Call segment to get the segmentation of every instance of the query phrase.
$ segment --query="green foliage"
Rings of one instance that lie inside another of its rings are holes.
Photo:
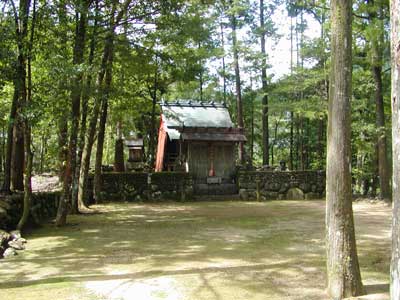
[[[117,25],[109,112],[106,135],[104,164],[112,164],[117,125],[122,125],[123,136],[127,136],[133,131],[143,136],[147,152],[151,136],[156,134],[159,122],[159,107],[152,104],[163,100],[192,99],[207,101],[226,101],[234,121],[236,120],[236,100],[234,96],[234,74],[232,64],[231,16],[235,16],[237,20],[239,58],[241,66],[243,103],[247,153],[253,152],[253,163],[260,166],[262,154],[262,112],[261,67],[270,67],[270,52],[265,57],[260,50],[261,33],[266,33],[267,43],[273,44],[289,36],[279,35],[274,12],[284,9],[293,23],[293,51],[299,48],[298,56],[294,53],[293,70],[282,78],[275,78],[267,70],[268,78],[270,152],[275,165],[280,160],[289,161],[291,129],[293,129],[293,153],[296,167],[300,167],[300,145],[307,147],[307,168],[322,168],[325,163],[324,153],[319,153],[321,147],[325,148],[325,133],[329,79],[330,57],[329,33],[330,28],[328,0],[304,1],[265,1],[265,25],[261,29],[259,17],[259,1],[239,0],[226,1],[170,0],[164,1],[131,2],[127,13]],[[71,86],[76,75],[82,72],[84,85],[88,76],[93,76],[89,91],[89,115],[92,111],[94,101],[102,97],[103,91],[97,84],[110,11],[109,3],[100,1],[97,9],[94,0],[89,9],[87,38],[84,63],[77,65],[72,64],[75,23],[74,11],[79,2],[58,0],[51,2],[37,1],[37,19],[32,56],[32,72],[33,96],[28,115],[33,127],[34,167],[36,171],[56,171],[58,167],[58,128],[60,119],[69,119]],[[389,84],[390,80],[388,22],[389,8],[387,0],[374,2],[357,0],[354,4],[353,41],[353,81],[352,128],[353,168],[356,178],[372,176],[375,166],[375,142],[379,133],[375,124],[374,84],[371,66],[382,66],[386,125],[390,124]],[[17,49],[12,8],[7,1],[0,13],[0,146],[4,143],[11,101],[13,97]],[[309,38],[306,31],[312,18],[321,24],[319,37]],[[95,47],[93,63],[88,63],[89,47],[93,37]],[[364,156],[362,167],[356,164],[359,155]],[[5,151],[0,147],[1,157]],[[222,69],[222,59],[226,65]]]

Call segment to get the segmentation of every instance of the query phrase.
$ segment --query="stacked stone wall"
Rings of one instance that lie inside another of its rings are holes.
[[[174,200],[188,200],[192,199],[193,193],[193,180],[189,173],[182,172],[165,172],[151,173],[139,172],[135,173],[130,172],[122,173],[108,172],[101,175],[102,182],[100,195],[102,200],[107,201],[141,201],[145,202],[149,201]],[[89,192],[92,188],[92,178],[90,178],[88,188],[88,194],[91,204],[93,200],[92,196]]]
[[[61,194],[60,192],[47,192],[43,193],[33,193],[32,198],[30,215],[29,224],[38,224],[50,218],[54,218],[57,214],[58,204],[60,200]],[[23,193],[14,193],[14,194],[5,196],[0,199],[0,228],[6,230],[11,230],[15,228],[23,212]]]
[[[323,197],[325,190],[325,171],[240,171],[238,174],[238,185],[240,197],[243,200],[260,200],[291,199],[295,200],[300,199],[317,199]]]

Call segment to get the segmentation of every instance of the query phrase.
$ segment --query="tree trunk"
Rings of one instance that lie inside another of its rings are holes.
[[[374,152],[372,152],[372,169],[373,171],[371,181],[372,179],[371,186],[371,190],[370,194],[373,198],[374,197],[377,195],[377,191],[379,178],[378,179],[379,169],[379,163],[378,158],[379,160],[378,150],[378,146],[376,143],[374,146]]]
[[[17,112],[18,102],[18,92],[16,80],[14,80],[14,91],[12,103],[8,122],[7,137],[6,149],[5,153],[4,172],[4,179],[2,188],[2,192],[9,193],[11,189],[11,167],[13,143],[13,130]]]
[[[22,118],[20,109],[19,107],[17,114],[17,118],[16,122],[14,126],[13,136],[13,140],[11,168],[11,189],[15,191],[23,191],[24,187],[24,182],[23,178],[24,166],[25,162],[24,161],[24,131],[23,127],[24,127]],[[22,104],[22,100],[20,95],[19,98],[19,106],[23,105]],[[25,76],[24,74],[20,76]]]
[[[78,206],[81,208],[85,208],[85,193],[87,189],[87,186],[89,171],[92,149],[94,143],[97,123],[100,111],[102,99],[105,95],[105,90],[103,87],[104,83],[104,79],[109,58],[112,51],[113,45],[113,32],[111,32],[106,37],[100,69],[98,74],[97,85],[102,96],[94,98],[94,104],[92,114],[89,123],[89,125],[85,139],[85,143],[82,155],[81,167],[80,171],[78,191]]]
[[[380,198],[388,200],[390,199],[390,170],[387,155],[386,129],[385,126],[384,105],[383,103],[382,80],[382,68],[377,66],[373,67],[373,71],[375,84],[375,90],[376,112],[376,124],[378,128],[378,138],[377,143],[378,153],[378,168],[380,191]]]
[[[26,39],[28,34],[28,24],[30,4],[30,0],[20,0],[18,8],[18,12],[15,12],[15,17],[16,33],[18,53],[16,78],[14,82],[17,95],[17,102],[15,120],[13,131],[13,144],[11,154],[11,185],[14,190],[23,190],[23,180],[24,158],[24,150],[23,119],[21,110],[26,101],[26,67],[27,43]]]
[[[318,120],[318,134],[317,149],[318,169],[323,169],[324,149],[324,120],[321,116]]]
[[[289,148],[289,168],[290,170],[294,170],[294,156],[293,152],[294,148],[294,134],[293,130],[294,124],[294,112],[290,110],[290,127]],[[293,44],[293,18],[294,17],[290,16],[290,74],[293,75],[293,67],[294,63],[293,54],[294,49]]]
[[[391,92],[392,106],[392,140],[393,162],[393,186],[392,194],[393,204],[392,227],[392,252],[390,276],[390,280],[391,284],[390,293],[391,300],[396,300],[400,299],[400,45],[400,3],[396,0],[391,0],[390,13],[391,11],[391,68],[392,88]]]
[[[112,73],[114,53],[114,46],[115,30],[117,25],[127,10],[130,2],[130,0],[125,1],[121,10],[119,10],[117,16],[115,16],[116,8],[118,1],[114,0],[112,3],[112,7],[110,17],[110,30],[107,36],[108,36],[106,40],[109,44],[108,54],[105,66],[105,84],[102,99],[102,103],[99,127],[98,132],[95,167],[94,179],[93,188],[94,200],[97,204],[101,198],[100,194],[101,188],[101,178],[102,168],[103,150],[105,131],[108,109],[108,100],[111,88],[112,80]]]
[[[125,172],[124,153],[124,141],[122,135],[122,125],[120,121],[117,124],[117,138],[115,142],[114,164],[114,171],[117,172]]]
[[[250,157],[251,165],[253,165],[254,157],[254,151],[255,131],[254,112],[254,100],[255,94],[254,96],[252,92],[251,99],[251,134],[250,153]]]
[[[294,156],[293,152],[294,148],[294,126],[294,114],[292,110],[290,113],[290,135],[289,140],[290,138],[289,145],[289,168],[290,170],[294,170],[295,169],[294,164]]]
[[[368,1],[371,6],[369,12],[370,22],[370,26],[375,26],[376,34],[373,34],[371,40],[371,62],[375,88],[376,121],[376,123],[378,134],[377,141],[378,169],[380,192],[379,196],[383,199],[390,200],[390,171],[387,153],[387,145],[384,108],[382,78],[382,62],[384,39],[384,28],[383,21],[378,20],[382,15],[382,8],[380,3],[374,3],[374,1]]]
[[[96,154],[93,192],[95,203],[99,203],[101,199],[100,193],[102,184],[101,181],[102,166],[103,154],[103,148],[104,144],[105,132],[108,110],[108,101],[109,93],[111,86],[112,76],[113,50],[111,47],[110,51],[107,64],[105,78],[105,82],[104,95],[102,99],[100,119],[97,138],[97,143]]]
[[[240,129],[244,130],[243,109],[242,104],[241,85],[240,72],[238,52],[237,31],[237,22],[236,17],[233,12],[231,16],[232,36],[233,58],[234,67],[235,73],[235,86],[236,90],[237,112],[237,124]],[[245,155],[244,142],[239,142],[239,162],[244,165]],[[231,4],[233,7],[233,1],[231,0]]]
[[[59,165],[58,168],[58,172],[59,182],[63,184],[68,154],[68,111],[67,107],[63,105],[62,110],[59,115],[57,123],[58,131],[58,161]],[[67,10],[65,1],[60,1],[58,7],[57,7],[60,31],[59,35],[60,51],[63,55],[66,55],[67,46],[67,42],[68,38],[64,28],[68,26],[67,14]],[[58,81],[60,90],[65,83],[61,80]]]
[[[260,0],[260,16],[261,38],[261,45],[262,65],[261,70],[262,90],[263,94],[262,103],[262,123],[263,145],[263,165],[269,165],[269,134],[268,113],[268,100],[267,72],[266,74],[267,69],[266,64],[267,66],[266,56],[265,41],[265,37],[266,33],[264,19],[264,1]]]
[[[347,297],[362,295],[363,291],[357,253],[353,218],[352,203],[351,176],[350,170],[351,154],[350,141],[351,129],[350,100],[352,93],[351,81],[352,63],[352,40],[351,31],[352,9],[352,1],[344,0],[331,0],[332,35],[331,39],[332,49],[332,54],[331,84],[328,111],[328,134],[326,200],[327,198],[326,219],[327,263],[328,293],[331,299],[338,300]]]
[[[24,199],[23,212],[20,220],[17,225],[17,230],[22,230],[26,224],[28,220],[30,214],[32,193],[32,187],[31,180],[32,176],[33,160],[33,154],[31,150],[31,129],[29,120],[26,113],[24,117],[23,131],[24,135],[25,155],[26,159],[24,182]],[[31,59],[29,56],[28,61],[28,95],[27,100],[24,106],[29,109],[29,106],[32,100],[32,92],[31,63]],[[34,5],[33,12],[34,16],[32,22],[34,24],[35,20],[36,0],[34,0]],[[32,44],[34,26],[32,24],[31,33],[31,46]],[[29,52],[31,54],[31,48]]]
[[[200,68],[199,77],[199,86],[200,102],[203,102],[203,87],[204,83],[203,72],[203,63],[201,59],[199,61]],[[199,52],[201,48],[201,44],[199,41],[198,46],[198,47]]]
[[[221,46],[223,51],[222,60],[222,66],[223,84],[223,103],[226,103],[227,89],[226,69],[225,60],[225,47],[224,30],[224,26],[222,22],[220,24]]]
[[[43,133],[41,137],[40,155],[39,168],[39,173],[42,174],[43,174],[44,171],[45,155],[47,151],[47,145],[46,143],[47,137],[45,133]]]
[[[149,162],[151,167],[154,167],[155,160],[155,156],[156,134],[157,136],[156,129],[156,109],[157,101],[158,79],[158,57],[156,57],[156,69],[154,75],[154,83],[153,90],[149,91],[151,95],[152,100],[151,121],[150,129],[149,142]]]
[[[5,130],[3,125],[2,127],[1,136],[2,134],[1,143],[0,141],[1,145],[0,164],[0,172],[1,174],[4,170],[4,165],[3,165],[5,153]]]
[[[300,137],[300,121],[299,123],[300,117],[295,115],[294,116],[294,121],[295,129],[294,127],[295,133],[295,137],[294,156],[294,162],[295,170],[299,170],[300,166]]]
[[[71,186],[75,172],[76,164],[77,136],[78,138],[80,111],[82,85],[81,85],[83,73],[79,72],[75,76],[71,93],[71,126],[66,167],[63,184],[63,194],[58,209],[56,220],[56,226],[62,226],[66,224],[66,219],[68,212],[68,206],[71,205],[71,210],[74,214],[78,212],[78,206],[77,202],[71,203]],[[84,60],[84,54],[86,31],[88,9],[90,1],[83,0],[77,8],[77,14],[79,17],[76,21],[76,31],[73,58],[73,64],[78,65],[82,64]]]
[[[17,230],[22,230],[26,224],[28,220],[30,212],[31,205],[32,189],[31,180],[32,176],[32,172],[33,154],[31,150],[31,131],[28,119],[26,120],[24,126],[24,137],[26,157],[26,161],[24,181],[24,199],[23,212],[18,224],[17,225]]]
[[[103,151],[105,132],[106,123],[108,110],[108,99],[103,99],[102,103],[100,119],[99,127],[98,131],[97,144],[96,153],[95,168],[93,188],[93,192],[94,198],[95,203],[99,203],[101,199],[101,195],[100,195],[102,183],[101,180],[102,167]]]
[[[26,29],[20,37],[21,46],[19,50],[23,49],[21,56],[23,57],[21,66],[24,71],[20,74],[24,76],[19,79],[21,84],[20,87],[20,97],[19,95],[20,102],[23,137],[25,148],[26,161],[25,172],[25,176],[23,181],[24,197],[24,202],[22,215],[17,225],[17,230],[22,230],[26,223],[30,214],[32,191],[31,180],[32,174],[33,154],[31,150],[31,131],[29,119],[29,106],[32,100],[32,83],[31,60],[31,56],[33,44],[34,32],[36,16],[36,0],[34,0],[33,7],[33,14],[30,29],[31,30],[30,34],[29,43],[26,41],[28,20],[29,16],[30,0],[20,0],[20,15],[19,19],[22,20],[22,25]],[[27,59],[28,71],[26,75],[26,57]],[[22,155],[24,158],[24,148],[22,148]]]
[[[301,170],[305,170],[305,158],[304,131],[304,118],[301,116],[299,116],[299,126],[298,137],[299,149],[300,167]]]
[[[82,98],[82,108],[81,125],[78,143],[78,148],[77,161],[72,191],[72,198],[77,204],[78,212],[84,212],[89,210],[84,201],[84,191],[86,190],[88,171],[89,171],[91,151],[94,141],[95,130],[100,106],[95,103],[93,109],[93,113],[95,120],[89,122],[89,129],[87,129],[87,123],[89,99],[90,99],[93,77],[91,72],[88,72],[86,79],[86,83],[83,89]],[[93,64],[96,47],[98,20],[98,0],[95,1],[95,14],[92,34],[91,38],[88,62],[89,67],[93,67]],[[85,176],[81,182],[81,175]],[[87,136],[87,130],[91,132]],[[95,98],[94,102],[99,102]],[[86,149],[86,155],[85,152],[85,147]],[[79,196],[80,191],[81,195]]]
[[[274,147],[277,141],[278,127],[279,124],[277,120],[275,123],[274,130],[274,141],[271,146],[272,161],[272,165],[274,165]]]
[[[58,150],[59,172],[59,182],[63,182],[64,180],[67,160],[68,150],[68,118],[66,113],[63,113],[60,117],[58,121]]]

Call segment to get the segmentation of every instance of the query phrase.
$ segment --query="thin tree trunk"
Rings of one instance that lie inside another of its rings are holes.
[[[73,87],[71,93],[71,126],[66,167],[63,184],[63,194],[58,209],[56,220],[56,226],[65,226],[68,212],[68,206],[71,205],[71,210],[74,214],[78,212],[78,206],[77,202],[71,203],[71,186],[75,172],[76,164],[76,158],[77,142],[79,127],[80,110],[82,85],[81,86],[82,76],[82,72],[78,72],[74,79]],[[78,8],[77,14],[79,17],[76,21],[76,32],[73,59],[73,64],[78,65],[82,64],[84,60],[84,54],[88,8],[90,0],[83,0]]]
[[[390,273],[390,300],[396,300],[400,299],[400,46],[400,3],[396,0],[391,0],[390,4],[391,20],[391,74],[392,86],[391,90],[392,118],[392,139],[393,161],[393,175],[392,194],[393,204],[392,227],[392,253]]]
[[[304,118],[301,116],[299,116],[299,124],[298,137],[297,135],[299,146],[299,151],[298,149],[300,156],[300,169],[303,170],[305,169],[305,158],[304,140]]]
[[[364,294],[357,254],[352,207],[351,175],[350,171],[351,153],[350,100],[352,93],[351,81],[352,63],[352,38],[351,34],[352,6],[352,1],[344,0],[331,0],[332,35],[331,39],[332,49],[332,55],[331,84],[328,111],[328,142],[326,196],[327,201],[326,216],[326,235],[328,292],[330,299],[339,300],[344,298]]]
[[[389,182],[390,178],[390,170],[387,155],[387,144],[385,123],[384,108],[383,102],[382,81],[382,68],[377,66],[373,67],[373,71],[375,84],[375,90],[376,112],[376,124],[378,128],[378,138],[377,143],[378,153],[378,169],[379,177],[380,193],[380,197],[383,199],[389,200],[391,195],[390,194],[390,186]]]
[[[103,99],[102,104],[101,110],[99,127],[98,131],[97,142],[94,177],[94,184],[93,191],[94,199],[95,203],[99,203],[101,199],[101,188],[102,184],[101,180],[102,166],[103,154],[103,150],[105,134],[105,130],[108,111],[108,99]]]
[[[376,31],[371,40],[371,62],[375,88],[376,121],[376,123],[378,134],[377,140],[378,170],[380,190],[380,198],[385,199],[389,202],[390,196],[390,171],[387,153],[387,145],[385,119],[383,97],[382,74],[382,55],[384,40],[384,32],[383,21],[378,20],[378,18],[382,17],[382,10],[381,3],[375,3],[372,0],[368,1],[371,6],[369,13],[370,21],[371,26],[376,26]],[[376,25],[372,22],[378,23]]]
[[[31,150],[31,131],[30,126],[27,120],[24,125],[24,137],[26,156],[26,161],[24,181],[24,198],[23,213],[17,225],[17,230],[22,230],[26,224],[28,220],[31,206],[32,190],[31,180],[32,176],[32,172],[33,154]]]
[[[152,101],[151,119],[151,123],[149,141],[149,153],[150,159],[149,161],[151,166],[153,167],[155,162],[155,156],[156,134],[156,109],[157,101],[158,79],[158,59],[156,56],[156,69],[154,75],[154,83],[153,90],[149,91],[151,95]]]
[[[272,165],[274,165],[274,154],[273,156],[274,151],[274,147],[276,143],[277,139],[278,127],[279,124],[276,120],[274,128],[274,141],[272,145],[271,144],[272,160]]]
[[[58,120],[58,147],[59,175],[59,182],[63,182],[64,180],[67,160],[68,150],[68,118],[66,113],[63,113]]]
[[[266,64],[267,66],[266,56],[265,41],[265,37],[266,33],[264,19],[264,1],[260,0],[260,16],[261,38],[261,45],[262,65],[261,70],[262,90],[263,94],[262,103],[262,123],[263,145],[263,165],[269,165],[269,135],[268,112],[268,102],[267,69]]]
[[[114,162],[114,171],[117,172],[125,172],[124,155],[124,142],[122,134],[122,125],[121,121],[117,121],[117,138],[115,141]]]
[[[225,104],[226,102],[227,91],[226,74],[225,55],[225,48],[224,31],[224,27],[222,22],[221,21],[220,28],[221,41],[221,45],[223,52],[222,59],[222,63],[223,87],[223,98]]]
[[[295,137],[294,156],[295,157],[294,160],[295,170],[299,170],[301,165],[299,164],[300,162],[300,122],[300,118],[298,115],[294,115],[294,121],[295,129],[294,127],[295,133]]]
[[[58,130],[58,164],[59,162],[58,171],[59,181],[61,184],[64,180],[68,153],[68,111],[66,107],[63,107],[61,112],[58,118],[57,124]],[[68,25],[67,16],[67,10],[65,1],[60,1],[57,9],[58,13],[60,31],[59,36],[60,49],[62,54],[66,54],[67,44],[68,38],[64,28]],[[62,87],[65,83],[59,80],[59,87]]]
[[[113,46],[111,46],[106,67],[104,95],[102,99],[101,109],[100,120],[98,131],[97,141],[96,156],[95,164],[94,183],[93,192],[95,203],[98,203],[101,199],[101,176],[102,170],[103,150],[107,117],[108,111],[108,99],[112,81],[113,50]],[[114,30],[110,33],[111,37],[112,45],[113,45],[114,35]]]
[[[290,124],[290,128],[289,147],[289,168],[290,170],[294,170],[294,156],[293,158],[294,136],[293,128],[294,122],[294,112],[290,110],[290,121],[289,119]],[[293,75],[293,50],[294,52],[293,43],[293,18],[294,17],[290,16],[290,74]]]
[[[204,83],[203,72],[203,66],[202,68],[203,63],[201,59],[199,61],[200,68],[199,77],[199,84],[200,102],[204,101],[203,100],[203,87]],[[198,46],[198,50],[202,49],[201,48],[201,44],[199,41]]]
[[[21,112],[21,106],[23,105],[21,96],[19,96],[19,108],[17,114],[16,122],[14,126],[13,135],[13,140],[11,168],[11,186],[12,190],[19,191],[23,191],[24,187],[24,183],[23,176],[25,162],[24,151],[24,128]],[[25,75],[18,75],[21,76],[27,76]],[[23,72],[26,74],[26,71]]]
[[[6,148],[6,131],[5,126],[2,126],[2,141],[1,145],[2,149],[2,168],[3,174],[5,171],[5,164]],[[1,188],[0,190],[1,192]]]
[[[112,8],[110,16],[110,30],[108,35],[108,39],[110,43],[109,53],[108,58],[106,65],[105,80],[104,92],[101,105],[102,105],[98,133],[96,155],[95,168],[93,188],[94,199],[97,204],[101,198],[100,194],[101,190],[101,180],[103,153],[104,140],[108,109],[108,100],[112,82],[112,73],[114,53],[114,41],[115,31],[116,27],[127,10],[131,0],[126,0],[123,5],[122,9],[118,13],[115,17],[116,8],[118,1],[114,0],[112,3]]]
[[[294,140],[294,118],[294,114],[292,110],[290,113],[290,135],[289,140],[290,138],[289,145],[289,168],[290,170],[294,170],[295,169],[294,162]]]
[[[251,165],[253,165],[254,157],[254,149],[255,131],[254,114],[254,96],[252,93],[251,98],[251,136],[250,153],[250,157]]]
[[[40,155],[39,168],[39,173],[42,174],[43,174],[44,170],[44,164],[46,149],[46,135],[44,132],[41,137]]]
[[[90,143],[90,147],[86,151],[91,151],[93,145],[95,130],[99,109],[93,108],[93,113],[96,119],[88,124],[90,125],[94,121],[93,129],[93,133],[89,133],[90,138],[86,141],[87,134],[87,122],[89,99],[90,97],[93,77],[91,72],[88,72],[86,79],[86,83],[83,89],[82,98],[82,108],[81,125],[78,143],[78,148],[77,161],[72,191],[72,201],[77,203],[77,208],[80,213],[88,211],[89,208],[85,205],[83,194],[79,198],[81,180],[80,179],[82,168],[85,168],[84,173],[86,177],[82,180],[86,182],[90,163],[90,152],[88,158],[86,153],[85,162],[83,157],[87,141]],[[90,47],[88,61],[88,66],[93,67],[94,55],[95,55],[97,35],[98,19],[98,1],[96,1],[95,13],[92,36],[91,37]],[[80,192],[85,191],[87,185],[82,183],[85,189]],[[88,162],[87,166],[83,167],[83,164]]]
[[[92,148],[94,143],[96,131],[97,123],[100,112],[102,100],[104,96],[105,90],[103,87],[104,83],[104,79],[109,58],[113,45],[113,33],[109,33],[106,38],[103,53],[100,69],[98,74],[97,85],[99,88],[99,94],[101,94],[101,97],[96,97],[94,100],[94,105],[87,132],[85,140],[85,143],[82,155],[81,167],[80,171],[78,191],[78,204],[80,208],[85,208],[85,195],[87,188],[88,179],[90,162],[91,158]]]
[[[323,145],[324,137],[324,120],[321,116],[318,120],[318,134],[317,149],[318,169],[322,169],[323,168],[324,150],[324,143]]]
[[[4,170],[3,171],[4,164],[3,166],[5,151],[5,133],[4,126],[2,126],[1,139],[1,145],[0,162],[0,172],[1,174]]]
[[[30,213],[32,192],[31,179],[32,175],[33,155],[31,148],[31,132],[30,123],[28,118],[29,114],[28,112],[32,99],[32,81],[31,62],[36,16],[36,0],[34,0],[30,36],[28,45],[24,42],[22,42],[22,49],[24,49],[24,54],[27,55],[27,64],[28,70],[26,78],[26,71],[23,78],[21,78],[22,85],[20,101],[21,104],[23,125],[23,133],[25,149],[26,161],[24,181],[24,203],[22,215],[17,225],[17,230],[22,230],[26,224]],[[21,0],[20,5],[21,11],[24,15],[19,18],[23,20],[22,23],[27,27],[29,15],[30,0]],[[26,40],[27,30],[25,36],[21,36],[22,41]],[[28,81],[26,87],[26,79]]]
[[[2,192],[9,193],[11,189],[11,163],[12,159],[13,139],[13,130],[16,116],[17,112],[18,102],[18,92],[17,85],[14,80],[14,91],[12,103],[8,122],[7,137],[6,149],[5,153],[4,172],[4,179],[2,188]]]
[[[231,16],[232,36],[233,58],[235,73],[235,87],[236,91],[237,111],[237,124],[240,129],[244,130],[243,109],[242,105],[241,84],[240,74],[239,59],[238,53],[237,30],[237,22],[236,17],[233,13]],[[241,164],[244,164],[245,156],[244,142],[239,142],[239,160]],[[231,4],[233,7],[233,1],[231,0]]]
[[[376,143],[374,146],[374,152],[372,152],[372,167],[373,173],[372,171],[372,176],[371,181],[372,179],[371,186],[371,196],[375,197],[377,194],[377,189],[379,184],[379,180],[378,176],[379,172],[379,163],[378,146]]]
[[[67,161],[67,170],[66,174],[68,178],[64,179],[64,184],[69,185],[68,190],[69,195],[64,195],[67,197],[71,197],[71,213],[78,213],[77,192],[77,184],[78,182],[76,178],[78,161],[77,153],[78,149],[78,134],[80,125],[82,88],[83,74],[82,72],[77,72],[71,93],[71,109],[72,113],[71,118],[71,127],[69,145],[69,149]],[[80,4],[79,12],[80,16],[77,24],[76,33],[73,62],[74,65],[78,65],[84,63],[84,54],[86,39],[87,17],[90,0],[83,0]],[[86,112],[84,112],[85,116],[86,119]]]

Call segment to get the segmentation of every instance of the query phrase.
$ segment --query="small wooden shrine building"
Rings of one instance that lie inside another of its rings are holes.
[[[145,156],[143,138],[138,136],[137,134],[132,133],[129,138],[125,140],[125,145],[128,149],[128,159],[126,164],[126,168],[129,170],[139,170],[143,168],[145,160]]]
[[[233,183],[233,179],[235,174],[236,146],[237,142],[245,142],[246,140],[242,130],[234,127],[227,108],[224,104],[212,102],[180,101],[168,103],[166,102],[161,103],[161,122],[159,130],[157,153],[155,171],[167,171],[184,170],[192,174],[195,184],[200,184]]]

